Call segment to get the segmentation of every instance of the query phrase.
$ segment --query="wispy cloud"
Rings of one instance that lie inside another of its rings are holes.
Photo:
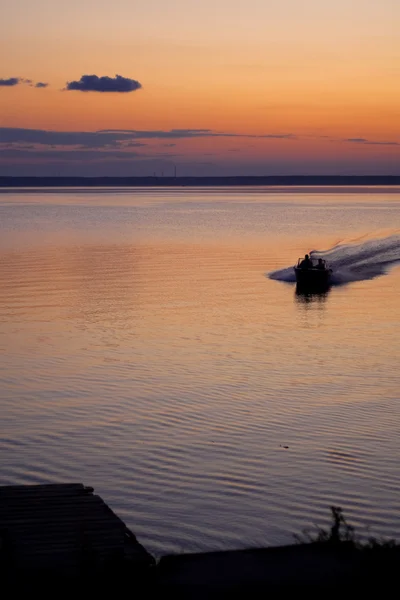
[[[1,142],[14,144],[19,143],[29,143],[48,146],[84,146],[94,148],[103,148],[109,145],[114,145],[121,140],[131,141],[132,137],[123,134],[96,132],[75,131],[70,132],[19,128],[0,128],[0,138]]]
[[[38,129],[16,128],[0,128],[0,144],[4,147],[4,143],[16,148],[22,144],[29,144],[33,146],[32,151],[49,148],[58,149],[66,149],[121,150],[148,145],[154,151],[154,144],[166,148],[173,148],[181,141],[195,139],[236,139],[238,143],[248,139],[247,149],[251,140],[280,140],[284,143],[309,138],[306,134],[299,136],[289,133],[267,133],[259,134],[191,128],[183,129],[157,130],[107,129],[96,131],[55,131]],[[324,136],[315,136],[316,139],[324,139],[329,142],[374,146],[382,146],[400,148],[400,142],[373,140],[360,137],[335,139]],[[244,149],[235,145],[229,152],[237,152]]]
[[[107,133],[122,134],[134,136],[135,138],[172,139],[199,138],[224,137],[245,138],[274,139],[281,139],[292,140],[297,139],[295,135],[291,133],[265,134],[252,134],[229,132],[221,132],[208,129],[182,129],[160,130],[114,130],[101,130],[97,133]]]
[[[220,132],[208,129],[183,129],[161,130],[102,130],[94,132],[80,131],[72,132],[17,128],[0,128],[0,138],[1,142],[10,144],[27,143],[42,145],[65,146],[83,146],[93,148],[101,148],[131,144],[137,144],[141,140],[174,140],[198,138],[251,138],[291,140],[296,138],[291,134],[264,134],[260,135],[248,134],[240,134],[232,132]],[[163,146],[173,146],[176,142],[169,142]]]
[[[65,89],[69,91],[94,92],[108,93],[106,92],[126,93],[133,92],[143,87],[138,81],[117,74],[115,77],[91,75],[85,74],[78,80],[67,82]]]
[[[0,79],[0,87],[13,87],[22,84],[29,85],[30,87],[41,88],[46,88],[50,84],[43,82],[39,82],[35,83],[30,79],[18,77],[12,77],[5,79]]]
[[[342,141],[349,143],[353,143],[365,145],[391,146],[400,146],[400,142],[392,141],[381,141],[369,140],[365,138],[346,138],[346,139]]]

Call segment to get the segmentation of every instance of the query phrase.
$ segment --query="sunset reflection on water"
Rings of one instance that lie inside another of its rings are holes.
[[[280,208],[279,198],[264,197],[253,203],[246,197],[236,197],[231,206],[226,198],[197,200],[173,202],[170,196],[148,206],[144,198],[113,207],[112,192],[95,214],[93,206],[65,203],[57,196],[57,211],[49,200],[34,207],[36,217],[27,219],[27,205],[0,202],[2,236],[0,244],[0,332],[3,483],[78,481],[94,486],[154,552],[291,542],[291,534],[314,521],[327,519],[329,504],[342,504],[355,524],[371,524],[378,534],[399,535],[397,501],[400,483],[397,440],[400,341],[398,297],[400,289],[400,269],[376,279],[332,288],[324,294],[298,294],[293,285],[269,279],[267,273],[290,265],[310,247],[325,249],[349,235],[345,224],[357,216],[357,236],[384,224],[390,212],[390,223],[400,228],[400,201],[382,205],[349,203],[330,195],[330,230],[312,227],[316,203],[288,196]],[[19,233],[12,236],[11,222]]]

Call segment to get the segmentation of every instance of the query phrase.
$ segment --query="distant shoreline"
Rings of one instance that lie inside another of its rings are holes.
[[[0,176],[0,188],[61,187],[195,187],[273,186],[400,186],[400,176],[322,176],[306,175],[304,176],[238,176],[216,177],[96,177],[14,177]]]

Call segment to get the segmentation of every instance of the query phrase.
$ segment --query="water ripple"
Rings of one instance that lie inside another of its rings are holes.
[[[322,298],[299,298],[287,287],[265,278],[263,273],[287,266],[310,242],[315,247],[331,247],[346,235],[355,236],[354,223],[365,232],[385,224],[390,213],[391,227],[400,227],[400,200],[352,196],[351,203],[333,195],[324,209],[331,216],[322,224],[315,215],[316,198],[285,196],[285,208],[278,198],[266,202],[260,193],[251,202],[237,194],[231,205],[220,191],[214,205],[197,191],[189,200],[130,198],[126,194],[114,207],[104,192],[98,211],[65,194],[65,199],[32,200],[34,215],[26,203],[0,202],[0,290],[1,484],[80,481],[93,486],[154,553],[230,548],[292,542],[294,534],[315,523],[327,527],[330,504],[342,505],[351,523],[375,534],[400,538],[398,432],[400,414],[398,360],[400,353],[399,307],[400,277],[396,268],[378,281],[364,281],[333,290]],[[357,261],[369,261],[365,237]],[[345,242],[340,256],[355,252]]]

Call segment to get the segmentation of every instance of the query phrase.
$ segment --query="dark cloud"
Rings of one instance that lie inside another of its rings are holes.
[[[176,140],[180,139],[201,138],[230,137],[247,138],[293,139],[292,134],[267,134],[263,135],[245,134],[239,134],[228,132],[217,132],[207,129],[186,129],[158,130],[102,130],[95,132],[74,132],[52,131],[34,129],[12,128],[0,128],[0,141],[4,143],[30,143],[46,145],[69,146],[83,146],[93,148],[103,148],[110,145],[117,146],[130,143],[138,143],[138,140],[153,139],[167,140],[172,139]]]
[[[0,86],[3,87],[12,87],[18,85],[21,81],[21,79],[17,77],[10,77],[12,78],[4,79],[0,79]]]
[[[399,142],[383,141],[370,141],[372,142],[367,142],[371,145],[390,146],[400,146],[400,144]]]
[[[105,130],[100,130],[98,134],[107,134],[122,135],[132,137],[138,139],[179,139],[203,137],[215,137],[223,135],[208,129],[174,129],[163,131],[165,130],[118,130],[109,129]],[[228,135],[235,135],[233,134],[225,134]]]
[[[343,141],[354,143],[367,143],[368,141],[367,139],[361,138],[349,138]]]
[[[265,134],[267,135],[262,135],[242,136],[245,137],[251,137],[265,139],[285,139],[294,140],[298,137],[293,134]]]
[[[79,81],[75,81],[67,82],[65,90],[73,90],[85,92],[113,92],[124,93],[136,91],[143,86],[138,81],[117,75],[114,78],[106,76],[99,77],[96,75],[83,75]]]
[[[33,80],[25,78],[15,77],[11,77],[13,78],[4,79],[0,79],[0,86],[7,87],[11,87],[15,86],[19,84],[25,84],[31,86],[29,87],[41,88],[45,88],[49,85],[48,83],[40,82],[34,83]]]
[[[148,131],[144,130],[100,130],[99,133],[113,133],[129,135],[139,138],[172,139],[196,138],[211,137],[260,138],[258,139],[296,139],[295,135],[290,133],[288,134],[241,134],[229,132],[220,132],[207,129],[172,129],[167,131],[159,130],[152,130]]]
[[[209,129],[136,130],[68,131],[51,131],[39,129],[13,128],[0,128],[0,164],[9,173],[35,173],[34,165],[37,165],[38,173],[43,169],[44,174],[51,172],[57,165],[71,173],[101,174],[105,172],[127,174],[146,172],[151,161],[164,161],[173,158],[174,162],[181,156],[173,147],[179,145],[179,141],[200,138],[237,138],[274,137],[288,139],[288,134],[259,136],[216,131]]]
[[[0,144],[12,144],[15,148],[19,144],[30,144],[38,146],[37,150],[49,147],[57,148],[94,149],[100,150],[115,149],[116,151],[145,145],[148,140],[159,140],[162,147],[173,148],[179,140],[203,138],[232,138],[244,140],[284,140],[291,141],[299,139],[293,134],[288,133],[268,134],[252,134],[216,131],[209,129],[193,129],[149,130],[120,130],[108,129],[91,132],[87,131],[52,131],[37,129],[13,128],[0,128]],[[361,145],[382,146],[400,148],[400,141],[378,141],[360,137],[356,138],[337,139],[329,138],[332,142],[337,141]],[[236,152],[244,149],[236,147],[229,151]],[[247,143],[246,148],[252,147]]]
[[[391,146],[400,146],[400,142],[388,141],[378,141],[370,140],[363,138],[348,138],[344,140],[345,142],[361,144],[368,145]]]
[[[131,141],[132,137],[125,134],[120,134],[96,132],[78,132],[52,131],[36,129],[12,128],[0,128],[0,141],[11,143],[30,143],[42,145],[69,146],[83,146],[93,148],[101,148],[113,144],[121,140]]]

